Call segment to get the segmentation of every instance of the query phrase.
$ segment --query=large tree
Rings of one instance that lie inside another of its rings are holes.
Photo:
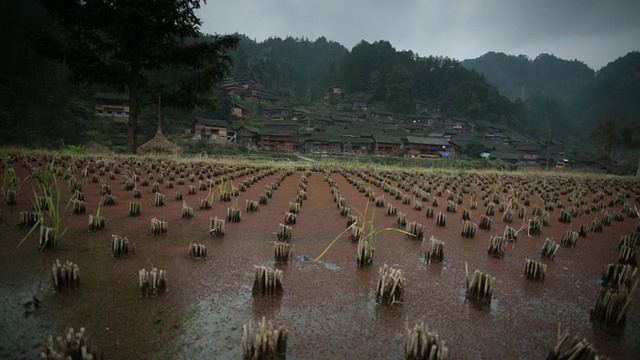
[[[640,150],[640,135],[637,130],[638,120],[628,121],[625,117],[613,112],[609,112],[601,122],[591,129],[591,137],[601,143],[608,155],[612,154],[616,150],[621,149],[634,152]],[[640,153],[639,155],[636,176],[640,178]]]
[[[222,79],[231,64],[227,51],[236,47],[239,40],[237,36],[229,35],[201,36],[199,29],[202,21],[195,15],[195,10],[201,7],[201,0],[40,0],[60,27],[60,32],[39,33],[35,37],[36,45],[42,52],[63,62],[71,71],[71,80],[75,83],[85,85],[101,84],[120,92],[128,92],[130,108],[127,131],[127,151],[134,154],[137,148],[138,120],[143,95],[157,99],[161,96],[163,104],[191,107],[209,103],[213,84]],[[157,76],[172,70],[176,76],[171,77]]]

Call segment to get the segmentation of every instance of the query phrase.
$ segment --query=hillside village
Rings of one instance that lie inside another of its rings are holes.
[[[321,113],[311,112],[304,108],[283,106],[276,94],[261,87],[253,74],[245,73],[228,77],[220,86],[232,99],[232,117],[242,124],[250,117],[263,119],[259,125],[247,125],[233,126],[225,120],[196,117],[194,128],[187,131],[192,141],[208,141],[220,143],[230,143],[254,150],[282,150],[310,154],[371,155],[440,158],[485,158],[489,161],[498,160],[528,168],[563,168],[571,163],[561,144],[553,141],[542,143],[506,127],[488,124],[479,130],[475,120],[447,115],[438,108],[437,104],[430,104],[424,101],[416,101],[414,114],[397,114],[374,106],[367,100],[349,97],[340,86],[332,86],[326,89],[325,101],[332,98],[342,105],[341,109],[350,108],[348,112]],[[126,99],[118,95],[101,93],[95,95],[97,115],[119,117],[127,116],[128,108]],[[257,108],[262,110],[260,114],[251,114]]]

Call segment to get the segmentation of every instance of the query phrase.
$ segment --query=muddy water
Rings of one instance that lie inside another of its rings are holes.
[[[557,223],[558,209],[551,213],[552,225],[539,236],[522,235],[502,260],[485,256],[489,235],[501,234],[504,226],[497,211],[491,231],[479,230],[474,240],[460,237],[462,205],[456,214],[447,214],[447,227],[438,227],[420,211],[384,195],[412,221],[419,221],[427,227],[426,234],[445,241],[445,262],[427,265],[422,258],[422,245],[390,230],[376,238],[374,267],[359,269],[355,263],[355,245],[342,238],[319,262],[311,262],[345,226],[347,220],[340,215],[321,173],[313,173],[308,182],[308,200],[304,202],[293,229],[294,259],[289,265],[278,265],[284,272],[284,294],[278,298],[252,297],[253,265],[273,265],[273,243],[277,227],[294,198],[303,172],[297,172],[285,178],[271,199],[255,213],[244,214],[241,223],[226,225],[226,234],[221,240],[208,237],[209,217],[224,217],[229,203],[215,202],[212,210],[197,210],[197,200],[206,195],[203,191],[188,197],[185,184],[162,190],[167,196],[167,206],[153,208],[151,187],[143,188],[142,215],[133,219],[128,216],[128,203],[134,197],[121,189],[117,180],[106,180],[119,200],[118,205],[101,208],[108,227],[96,233],[86,232],[88,215],[65,216],[67,231],[57,251],[38,254],[32,238],[12,253],[27,230],[17,228],[18,211],[30,208],[30,184],[26,182],[17,206],[0,205],[4,211],[0,239],[2,276],[0,298],[3,302],[0,343],[0,358],[35,358],[46,335],[59,333],[67,326],[84,326],[107,358],[241,358],[240,338],[243,325],[264,317],[287,326],[290,332],[287,355],[290,359],[331,358],[403,358],[404,328],[422,320],[446,342],[452,358],[543,358],[553,346],[559,321],[575,335],[589,339],[602,353],[615,358],[633,358],[640,350],[640,305],[634,300],[628,314],[624,333],[614,336],[590,324],[589,312],[596,300],[603,265],[617,261],[619,236],[630,233],[636,223],[629,218],[605,228],[603,233],[580,238],[576,248],[560,248],[555,261],[545,261],[549,266],[545,283],[527,281],[522,274],[525,257],[536,259],[546,236],[558,241],[569,225]],[[377,306],[374,293],[379,265],[386,263],[403,271],[407,283],[403,305]],[[475,268],[497,277],[494,298],[489,309],[478,310],[465,300],[465,262],[471,273]],[[53,292],[49,277],[50,265],[56,259],[73,261],[81,267],[81,289],[60,293]],[[168,271],[169,292],[155,298],[140,298],[137,281],[137,270],[154,266]],[[113,260],[109,247],[111,233],[127,236],[137,244],[135,256]],[[331,174],[350,207],[363,211],[366,198],[339,174]],[[244,208],[245,199],[257,200],[264,187],[274,181],[280,173],[262,179],[238,196],[239,207]],[[186,259],[189,242],[205,243],[210,251],[208,260]],[[175,190],[183,193],[188,204],[196,207],[194,219],[181,219],[181,203],[172,199]],[[154,217],[169,221],[169,234],[154,237],[149,234],[149,221]],[[87,213],[93,213],[99,201],[98,184],[86,183]],[[395,227],[395,218],[384,216],[382,207],[376,216],[376,227]],[[596,213],[574,220],[574,226],[593,220]],[[482,205],[470,215],[476,223],[483,212]],[[39,309],[30,304],[33,294],[43,301]],[[445,211],[443,196],[439,210]]]

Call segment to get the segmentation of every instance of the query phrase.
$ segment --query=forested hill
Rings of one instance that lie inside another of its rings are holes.
[[[594,128],[609,114],[613,114],[627,122],[636,122],[640,129],[640,62],[640,54],[636,50],[611,62],[596,72],[578,60],[564,60],[548,54],[542,54],[532,60],[523,55],[515,56],[502,53],[490,52],[475,59],[463,60],[462,65],[480,73],[504,95],[515,101],[521,101],[528,110],[528,122],[534,124],[532,131],[536,128],[547,128],[546,123],[556,124],[558,129],[570,134],[580,140],[586,140]]]
[[[593,82],[595,78],[595,71],[579,60],[565,60],[549,54],[540,54],[536,59],[531,59],[524,55],[515,56],[502,53],[489,52],[475,59],[469,59],[462,61],[463,66],[483,74],[488,81],[498,87],[500,93],[512,99],[526,99],[534,94],[556,98],[563,103],[567,103],[573,100],[585,87]]]
[[[520,118],[513,103],[504,97],[478,73],[464,68],[458,60],[438,56],[420,57],[410,51],[398,51],[387,41],[368,42],[362,41],[349,51],[341,45],[321,37],[315,40],[295,38],[270,38],[259,43],[243,36],[235,56],[235,72],[253,72],[263,87],[276,92],[286,104],[296,106],[311,106],[323,100],[327,87],[337,85],[344,89],[347,98],[371,101],[379,108],[400,113],[411,113],[415,111],[416,101],[423,101],[452,115],[467,117],[476,121],[516,126]]]
[[[634,51],[608,64],[597,72],[594,81],[587,85],[571,104],[569,110],[578,126],[584,129],[592,129],[599,123],[603,122],[608,115],[614,115],[621,122],[634,124],[636,138],[640,135],[640,52]]]

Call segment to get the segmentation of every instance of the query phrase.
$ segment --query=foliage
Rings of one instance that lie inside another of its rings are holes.
[[[1,189],[4,197],[6,197],[8,192],[14,191],[14,192],[18,193],[20,189],[20,179],[17,175],[12,165],[5,163],[4,168],[3,180]]]
[[[230,59],[224,52],[236,46],[238,39],[234,36],[217,36],[201,37],[199,32],[200,20],[194,13],[200,6],[200,0],[163,0],[136,2],[120,0],[106,2],[94,0],[80,2],[65,0],[43,1],[46,9],[62,30],[55,34],[40,32],[34,37],[35,43],[41,53],[63,62],[71,72],[71,80],[75,83],[86,85],[101,84],[121,92],[126,90],[129,94],[130,112],[127,131],[127,151],[134,154],[137,148],[138,116],[141,106],[141,95],[147,94],[151,99],[163,98],[178,106],[191,107],[208,103],[212,83],[220,80],[229,67]]]
[[[16,249],[20,247],[26,239],[30,237],[36,229],[42,226],[48,226],[53,228],[54,234],[54,247],[61,237],[65,234],[67,229],[62,229],[62,214],[61,203],[62,189],[54,172],[54,161],[43,165],[38,176],[37,189],[33,189],[34,198],[33,202],[35,210],[37,214],[37,220],[22,240],[17,244]],[[46,243],[41,245],[40,251],[44,250]],[[65,209],[70,205],[71,199],[66,204]],[[40,195],[44,201],[39,201]]]
[[[484,149],[484,145],[480,142],[477,140],[472,140],[465,144],[465,145],[463,149],[463,153],[468,156],[475,159],[479,158],[480,154]]]
[[[640,148],[640,135],[638,132],[638,126],[637,121],[633,121],[627,120],[624,116],[613,112],[606,114],[604,119],[591,129],[590,136],[602,144],[605,150],[609,154],[619,149],[625,149],[632,150]]]
[[[365,205],[364,214],[363,214],[356,210],[359,215],[359,219],[348,227],[335,238],[330,243],[323,251],[320,255],[313,260],[318,262],[340,238],[346,233],[356,227],[360,228],[360,233],[363,234],[362,241],[366,241],[370,254],[374,248],[374,240],[376,236],[384,232],[393,231],[401,233],[408,236],[414,236],[414,235],[404,230],[393,228],[385,228],[376,230],[375,225],[375,205],[369,217],[368,212],[369,205],[371,201],[369,199]]]

